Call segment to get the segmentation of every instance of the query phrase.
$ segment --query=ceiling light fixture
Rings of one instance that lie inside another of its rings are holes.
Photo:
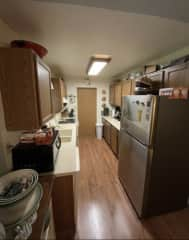
[[[91,57],[87,68],[87,75],[90,76],[97,76],[105,67],[111,60],[111,57],[108,55],[96,55]]]

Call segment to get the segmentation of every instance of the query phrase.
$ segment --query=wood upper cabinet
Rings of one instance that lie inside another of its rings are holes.
[[[52,103],[53,109],[53,113],[57,113],[61,111],[63,106],[63,98],[66,97],[66,86],[64,81],[60,78],[52,78],[52,81],[54,89],[51,91],[52,97]]]
[[[61,97],[62,99],[67,96],[67,91],[65,81],[63,79],[59,79],[60,81]]]
[[[189,87],[189,63],[185,63],[187,64],[183,64],[170,67],[166,69],[165,70],[165,87]]]
[[[130,81],[132,81],[131,90],[131,94],[129,95],[135,95],[135,94],[136,80],[134,79],[132,80]]]
[[[157,85],[158,83],[159,88],[165,87],[164,86],[164,71],[159,71],[151,73],[150,73],[145,76],[150,79],[154,82],[156,82]]]
[[[53,78],[51,79],[53,86],[54,89],[51,91],[52,97],[52,101],[53,113],[57,113],[61,111],[62,107],[62,102],[61,87],[61,82],[63,81],[58,78]]]
[[[121,83],[117,83],[115,86],[115,106],[121,106],[122,92],[122,87]]]
[[[50,84],[50,69],[45,65],[41,59],[34,55],[32,51],[28,49],[12,48],[0,48],[0,87],[2,98],[4,110],[6,126],[8,130],[31,130],[40,128],[42,125],[44,123],[52,117],[51,95]]]
[[[38,86],[37,90],[38,92],[39,98],[38,105],[40,112],[39,118],[41,123],[43,123],[47,121],[51,118],[52,114],[51,94],[50,91],[50,72],[48,68],[40,61],[39,60],[35,62],[36,66],[37,74],[36,78]]]
[[[122,86],[121,82],[119,82],[112,84],[110,87],[110,104],[116,106],[121,106],[121,100],[122,94],[121,96],[122,92]]]
[[[113,105],[114,105],[115,99],[115,85],[113,84],[111,85],[110,86],[110,104]]]
[[[131,95],[132,85],[132,80],[125,80],[123,81],[122,82],[122,96],[124,96]]]
[[[131,80],[126,80],[122,81],[122,96],[133,95],[134,95],[135,87],[135,80],[133,80],[129,79]]]

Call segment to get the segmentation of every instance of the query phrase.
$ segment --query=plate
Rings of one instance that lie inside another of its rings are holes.
[[[23,170],[19,170],[11,172],[5,175],[0,178],[0,193],[5,187],[5,186],[12,182],[13,182],[17,179],[23,176],[27,176],[26,177],[30,175],[32,177],[32,181],[31,186],[27,188],[27,190],[16,195],[10,198],[4,198],[0,197],[0,206],[7,205],[19,200],[20,200],[28,195],[35,187],[38,181],[38,174],[35,170],[29,169],[21,169]]]
[[[18,220],[14,223],[7,225],[5,225],[5,229],[9,231],[11,229],[15,228],[16,226],[24,224],[24,222],[28,220],[38,209],[39,208],[40,200],[42,199],[43,193],[43,189],[40,183],[38,183],[36,187],[36,189],[37,195],[35,200],[33,204],[33,206],[29,212],[25,216]]]

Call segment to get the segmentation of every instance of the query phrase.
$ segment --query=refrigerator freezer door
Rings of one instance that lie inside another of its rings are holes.
[[[152,144],[153,128],[154,120],[155,116],[156,108],[157,97],[150,95],[141,95],[139,96],[127,96],[123,98],[122,116],[121,121],[121,128],[124,132],[125,131],[142,143],[148,146]]]
[[[128,195],[138,214],[141,217],[143,214],[144,195],[146,178],[147,171],[148,155],[149,151],[148,147],[146,147],[125,132],[121,130],[120,137],[119,167],[118,169],[119,173],[119,177]]]

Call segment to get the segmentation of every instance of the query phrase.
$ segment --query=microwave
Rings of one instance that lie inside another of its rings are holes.
[[[54,134],[52,142],[50,144],[38,145],[34,143],[20,143],[15,146],[12,150],[13,169],[15,170],[22,169],[26,169],[28,168],[33,169],[40,173],[48,172],[54,170],[58,153],[61,146],[61,139],[58,131],[54,131]]]

